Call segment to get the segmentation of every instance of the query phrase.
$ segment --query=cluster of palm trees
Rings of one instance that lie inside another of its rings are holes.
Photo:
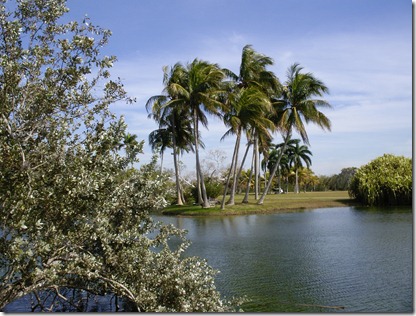
[[[285,142],[275,145],[271,143],[271,149],[268,154],[262,161],[262,169],[267,170],[271,173],[278,160],[279,156],[281,155],[280,163],[277,167],[278,181],[278,188],[281,189],[281,178],[282,174],[286,175],[287,182],[291,171],[293,171],[295,176],[295,181],[294,192],[299,194],[299,172],[303,172],[303,178],[311,178],[308,180],[312,180],[312,174],[303,169],[303,162],[308,169],[312,163],[311,159],[312,153],[306,145],[300,145],[300,139],[290,139]],[[286,148],[284,152],[282,147],[283,147],[286,142]]]
[[[253,146],[253,156],[252,161],[255,184],[255,197],[258,204],[262,204],[270,187],[293,131],[299,134],[304,143],[310,144],[304,123],[312,122],[324,129],[330,130],[330,120],[317,107],[331,107],[325,100],[320,99],[329,89],[311,73],[303,73],[299,64],[294,64],[288,69],[286,82],[282,85],[274,73],[266,68],[274,64],[272,59],[255,51],[250,44],[243,48],[240,68],[238,75],[213,63],[197,59],[185,65],[178,63],[171,67],[165,67],[163,80],[164,88],[161,95],[150,97],[145,106],[150,115],[158,124],[158,128],[149,135],[149,142],[154,150],[160,150],[162,158],[165,148],[172,148],[173,153],[176,183],[177,205],[183,204],[183,191],[179,179],[178,155],[184,152],[194,152],[196,161],[196,174],[198,193],[198,203],[205,208],[210,206],[206,191],[199,156],[200,148],[205,146],[200,138],[199,126],[208,126],[208,115],[213,115],[221,118],[228,129],[223,138],[234,135],[236,139],[229,173],[226,182],[221,207],[234,204],[236,187],[250,147]],[[264,190],[260,196],[258,183],[260,166],[260,153],[267,156],[274,133],[280,133],[284,140],[281,149]],[[247,138],[247,146],[241,165],[238,166],[240,146],[243,137]],[[224,201],[230,187],[229,200]]]

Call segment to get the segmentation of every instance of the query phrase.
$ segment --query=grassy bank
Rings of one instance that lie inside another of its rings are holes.
[[[170,206],[161,211],[164,215],[195,216],[236,215],[258,214],[267,213],[290,212],[308,209],[347,206],[356,205],[354,200],[350,198],[347,191],[329,191],[327,192],[309,192],[296,194],[292,193],[276,195],[268,195],[265,200],[263,205],[257,205],[253,194],[250,195],[248,204],[241,203],[244,195],[237,195],[235,199],[236,203],[234,206],[226,206],[225,210],[221,210],[219,205],[215,205],[208,209],[203,209],[199,206]]]

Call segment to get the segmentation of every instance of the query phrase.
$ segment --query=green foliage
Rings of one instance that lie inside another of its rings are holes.
[[[358,169],[350,184],[349,193],[351,197],[355,198],[362,203],[368,205],[411,205],[412,201],[412,159],[401,156],[397,156],[385,154]]]
[[[223,186],[220,182],[208,181],[207,183],[206,181],[206,186],[207,196],[212,199],[217,199],[215,198],[219,197],[222,192],[223,188]]]
[[[218,198],[221,194],[223,190],[223,185],[221,182],[211,179],[205,181],[205,185],[207,197],[210,199],[214,199]],[[194,198],[194,202],[198,200],[198,191],[196,186],[195,186],[191,188],[192,197]]]
[[[273,115],[273,120],[278,128],[282,133],[284,140],[283,150],[284,150],[291,136],[293,131],[297,131],[300,135],[303,142],[309,145],[309,140],[306,129],[305,123],[314,123],[324,130],[331,131],[331,122],[324,114],[317,109],[323,107],[331,108],[331,106],[327,101],[318,98],[329,92],[328,87],[311,73],[302,73],[302,68],[299,64],[295,63],[288,69],[286,81],[282,91],[282,96],[274,100],[273,105],[275,109],[275,115]],[[259,205],[263,204],[266,195],[269,190],[275,174],[280,163],[278,159],[271,173],[269,180],[263,193],[258,202]]]
[[[191,138],[186,137],[184,140],[193,140],[192,147],[187,147],[195,152],[197,177],[200,181],[201,188],[198,191],[198,201],[202,201],[202,206],[205,208],[209,207],[208,198],[206,193],[204,177],[201,167],[199,155],[200,140],[199,131],[199,123],[207,128],[208,120],[205,114],[210,113],[215,115],[219,115],[219,109],[223,104],[217,100],[222,87],[222,82],[225,77],[224,72],[220,69],[218,65],[205,61],[194,59],[192,63],[188,63],[185,67],[178,62],[172,70],[170,77],[165,70],[165,80],[166,86],[164,90],[169,96],[170,100],[164,103],[160,97],[152,98],[147,102],[147,106],[153,105],[154,110],[153,113],[158,121],[163,117],[159,115],[161,109],[159,105],[164,104],[162,108],[179,108],[180,111],[174,110],[180,117],[188,117],[192,118],[192,124],[186,124],[178,129],[183,131],[189,127],[194,134]],[[185,142],[189,145],[188,141]]]
[[[143,144],[127,133],[127,127],[122,118],[115,117],[107,107],[114,102],[128,99],[121,83],[110,79],[109,69],[116,58],[100,55],[100,48],[107,43],[110,32],[96,27],[89,21],[60,24],[61,16],[67,11],[64,0],[28,0],[10,4],[0,0],[0,154],[0,260],[0,308],[22,296],[32,293],[37,299],[38,309],[45,311],[53,307],[53,302],[48,306],[38,295],[46,290],[55,293],[55,298],[65,300],[60,293],[64,289],[77,289],[93,295],[118,295],[137,311],[174,311],[178,312],[229,311],[232,305],[221,298],[214,285],[215,272],[202,260],[195,258],[183,259],[182,255],[188,245],[181,230],[153,222],[148,210],[166,206],[166,178],[155,171],[155,160],[138,170],[131,167],[137,160]],[[182,241],[176,249],[169,248],[168,240],[177,235]],[[82,310],[82,299],[72,302],[74,310]],[[8,12],[11,6],[16,10]]]
[[[335,191],[339,190],[344,191],[348,190],[350,185],[351,180],[358,168],[354,167],[347,168],[343,168],[340,173],[335,175],[329,176],[320,176],[319,181],[319,185],[317,186],[317,190],[324,191],[328,190]]]
[[[184,198],[186,202],[185,204],[188,205],[193,205],[197,200],[194,198],[196,197],[197,199],[197,195],[194,195],[195,190],[194,187],[195,186],[188,185],[184,187],[183,192]]]

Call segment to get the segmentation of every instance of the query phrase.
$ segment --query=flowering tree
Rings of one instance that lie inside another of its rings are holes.
[[[137,170],[130,166],[137,161],[143,142],[130,141],[124,121],[110,112],[108,106],[115,102],[128,99],[121,82],[112,80],[109,71],[116,57],[100,56],[100,49],[108,40],[110,32],[94,26],[88,21],[60,24],[61,16],[68,11],[63,0],[31,0],[11,2],[0,0],[0,264],[0,311],[12,301],[29,294],[36,298],[31,310],[55,310],[64,304],[73,310],[86,311],[82,298],[86,295],[114,295],[133,311],[226,311],[231,309],[232,303],[223,300],[214,285],[215,271],[202,259],[181,256],[188,245],[183,231],[153,222],[147,211],[165,206],[165,179],[155,171],[155,161]],[[180,237],[179,245],[173,249],[167,243],[174,236]],[[81,295],[67,296],[68,288]]]

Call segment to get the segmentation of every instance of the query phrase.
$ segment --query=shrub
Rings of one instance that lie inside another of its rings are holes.
[[[195,203],[196,202],[194,192],[196,192],[195,189],[196,191],[195,187],[188,185],[189,186],[185,186],[183,192],[185,200],[185,202],[187,205],[191,205]]]
[[[350,184],[349,191],[350,196],[364,204],[373,206],[394,205],[411,205],[412,201],[412,159],[401,156],[396,156],[389,154],[385,154],[358,169]]]
[[[213,181],[215,180],[211,180],[209,181],[205,181],[205,185],[206,189],[207,197],[211,199],[215,199],[219,196],[220,196],[223,190],[223,185],[219,182]],[[194,186],[191,190],[194,200],[197,201],[198,197],[197,186]]]
[[[206,183],[206,189],[208,198],[215,199],[219,196],[220,196],[222,191],[223,191],[223,187],[221,183],[211,181]]]

